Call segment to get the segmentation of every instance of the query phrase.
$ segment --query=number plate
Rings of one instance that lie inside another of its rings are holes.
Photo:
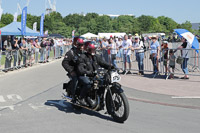
[[[118,82],[120,82],[121,78],[119,74],[117,72],[113,72],[111,75],[111,83]]]

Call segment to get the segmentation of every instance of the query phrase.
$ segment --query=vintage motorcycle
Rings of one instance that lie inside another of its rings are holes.
[[[127,98],[124,93],[123,89],[122,89],[120,84],[118,83],[121,79],[120,75],[118,74],[116,70],[107,70],[101,69],[96,72],[95,73],[96,77],[95,75],[91,80],[92,88],[88,91],[86,101],[88,105],[89,106],[83,106],[80,104],[78,102],[81,86],[78,82],[78,84],[76,88],[76,92],[75,97],[77,102],[71,104],[75,109],[79,109],[84,108],[94,111],[99,111],[104,109],[104,105],[106,105],[107,113],[112,116],[113,120],[117,122],[122,123],[127,120],[127,119],[129,115],[129,104]],[[66,94],[63,94],[63,98],[69,102],[70,102],[72,98],[71,94],[71,90],[70,88],[72,83],[71,79],[68,83],[64,83],[63,85],[63,89],[66,90]]]

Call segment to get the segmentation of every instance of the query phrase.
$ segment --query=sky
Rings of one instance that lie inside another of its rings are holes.
[[[92,13],[92,12],[100,14],[106,14],[121,15],[132,14],[138,17],[142,15],[150,15],[156,17],[160,16],[164,16],[172,18],[174,20],[179,23],[184,23],[185,21],[189,21],[192,23],[200,23],[200,0],[56,0],[56,5],[57,11],[61,13],[63,17],[69,15],[67,14],[80,13]],[[2,3],[1,8],[2,6],[3,12],[4,13],[9,13],[14,14],[17,10],[17,3],[19,3],[22,9],[26,4],[28,0],[0,0]],[[28,13],[39,16],[43,13],[45,13],[45,0],[30,0],[30,2],[28,8]],[[52,2],[53,4],[53,0],[51,0]]]

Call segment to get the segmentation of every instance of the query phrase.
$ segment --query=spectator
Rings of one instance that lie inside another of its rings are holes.
[[[124,38],[124,40],[122,44],[123,52],[123,56],[124,68],[124,72],[123,70],[122,74],[126,74],[126,71],[127,73],[127,74],[131,74],[130,69],[131,71],[131,58],[130,60],[131,51],[132,43],[130,39],[129,40],[127,35],[125,35]],[[129,71],[127,72],[126,69],[126,63],[130,64],[129,65]]]
[[[46,44],[46,52],[47,50],[46,55],[46,61],[49,62],[49,60],[48,60],[50,55],[51,47],[51,43],[49,39],[47,39]]]
[[[28,55],[28,63],[26,63],[30,66],[32,66],[33,54],[33,47],[34,49],[33,44],[33,40],[28,39],[27,41]]]
[[[12,51],[12,47],[11,38],[9,35],[7,38],[8,39],[4,41],[4,49],[6,49],[6,55],[5,59],[6,57],[5,64],[5,72],[9,71],[7,70],[11,68],[12,54],[11,56]]]
[[[60,39],[59,41],[59,45],[60,57],[59,57],[60,59],[63,55],[63,39]]]
[[[25,39],[23,37],[22,42],[20,45],[20,48],[22,52],[23,60],[23,66],[26,67],[27,67],[26,61],[27,59],[28,46]]]
[[[68,50],[68,43],[66,39],[64,39],[63,42],[63,50],[64,56]]]
[[[189,74],[187,66],[189,58],[189,50],[188,49],[190,48],[189,44],[188,44],[186,39],[182,37],[181,41],[182,41],[183,44],[177,48],[177,49],[181,50],[181,54],[183,59],[183,64],[181,66],[182,69],[185,75],[185,76],[180,79],[189,79],[188,72]]]
[[[117,55],[116,56],[118,61],[121,60],[122,60],[123,52],[122,46],[123,40],[122,42],[122,37],[119,37],[117,42],[116,42],[118,50],[119,48]]]
[[[152,38],[152,43],[150,45],[150,50],[151,48],[150,53],[150,59],[152,60],[153,68],[153,74],[159,73],[158,72],[158,61],[159,57],[160,47],[158,40],[157,42],[157,37],[156,36],[152,36],[151,40]]]
[[[18,54],[19,45],[18,44],[18,38],[16,37],[15,36],[14,41],[12,45],[12,52],[14,60],[14,69],[16,69],[17,62]]]
[[[35,63],[38,63],[39,51],[41,49],[40,45],[38,41],[38,37],[36,40],[35,38],[35,44],[34,42],[35,48]]]
[[[109,62],[108,54],[108,50],[107,49],[108,47],[108,43],[106,38],[104,38],[102,42],[102,49],[103,57],[106,62]]]
[[[117,68],[116,59],[117,50],[117,46],[112,37],[111,39],[110,37],[109,42],[109,48],[111,51],[111,62],[114,67]]]
[[[176,58],[174,54],[174,50],[173,52],[172,48],[169,52],[169,65],[168,70],[170,74],[169,78],[171,79],[174,78],[174,74],[175,64],[175,60]],[[171,67],[172,71],[171,73],[170,69]]]
[[[133,50],[135,50],[136,54],[136,59],[138,63],[139,73],[137,74],[141,75],[144,75],[144,62],[143,64],[144,56],[144,47],[143,40],[142,42],[139,38],[139,36],[135,36],[135,40],[132,46],[133,46],[132,49]]]
[[[40,44],[41,49],[40,54],[41,54],[40,59],[41,63],[46,63],[46,40],[44,37],[42,41]]]
[[[162,55],[161,60],[163,60],[163,64],[165,67],[165,75],[167,75],[168,68],[167,68],[168,54],[168,49],[169,51],[168,46],[168,42],[167,41],[163,41],[163,44],[161,45]]]
[[[1,67],[1,62],[2,52],[1,54],[2,48],[2,42],[1,44],[2,40],[0,38],[0,69]]]

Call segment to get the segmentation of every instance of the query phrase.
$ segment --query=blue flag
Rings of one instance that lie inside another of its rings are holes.
[[[40,25],[40,35],[43,36],[44,35],[44,31],[43,33],[44,29],[43,31],[44,27],[43,29],[44,25],[44,12],[41,16]]]
[[[27,7],[24,7],[22,11],[21,20],[21,34],[24,35],[25,35],[26,31],[26,25],[27,11]]]

